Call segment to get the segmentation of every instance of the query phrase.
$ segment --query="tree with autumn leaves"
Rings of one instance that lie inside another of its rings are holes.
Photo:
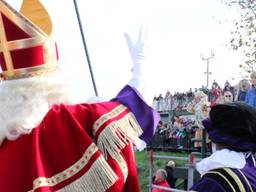
[[[245,56],[244,63],[239,66],[245,71],[249,73],[253,70],[256,70],[256,1],[254,0],[222,0],[225,4],[231,8],[235,8],[239,13],[239,17],[234,23],[234,30],[231,31],[231,37],[229,45],[230,45],[233,50],[242,50]]]

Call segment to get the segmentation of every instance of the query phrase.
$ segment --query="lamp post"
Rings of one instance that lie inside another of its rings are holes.
[[[211,52],[210,56],[206,57],[202,54],[200,56],[203,61],[206,61],[207,65],[206,73],[205,71],[204,74],[206,74],[207,78],[206,87],[207,89],[209,85],[209,75],[211,75],[211,72],[209,70],[209,63],[210,59],[214,58],[215,55],[213,50],[211,50]]]
[[[209,70],[209,63],[210,59],[214,58],[215,55],[212,49],[209,57],[208,55],[207,57],[202,54],[200,55],[202,60],[205,61],[206,61],[207,65],[207,68],[205,73],[203,73],[207,75],[206,89],[207,88],[208,90],[209,82],[209,75],[211,75],[211,72]],[[202,131],[202,145],[201,150],[202,158],[205,158],[206,156],[206,131],[204,128]]]

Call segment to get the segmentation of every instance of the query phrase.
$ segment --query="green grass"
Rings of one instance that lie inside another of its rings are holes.
[[[137,167],[138,171],[139,179],[141,190],[141,192],[148,192],[149,176],[149,155],[148,151],[143,151],[141,152],[136,152],[135,156],[136,160]],[[186,153],[180,153],[162,152],[154,152],[155,155],[174,156],[186,157],[189,155]],[[165,167],[165,163],[169,160],[157,159],[156,159],[155,158],[154,163],[156,169]],[[183,166],[187,163],[186,161],[176,160],[175,161],[176,166]],[[180,181],[179,183],[181,183]]]

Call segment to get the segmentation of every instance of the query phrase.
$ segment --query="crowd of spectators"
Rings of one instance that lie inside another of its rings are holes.
[[[246,99],[246,95],[251,86],[253,89],[255,83],[256,86],[256,73],[252,75],[251,74],[252,79],[255,79],[255,81],[254,85],[251,79],[252,85],[250,85],[250,83],[247,79],[243,79],[239,81],[237,85],[232,86],[227,79],[223,87],[223,88],[214,80],[210,89],[206,87],[202,86],[201,88],[196,88],[193,92],[191,87],[187,92],[176,92],[172,95],[170,91],[167,91],[164,98],[162,94],[158,94],[160,95],[154,97],[152,105],[154,109],[155,109],[159,112],[168,112],[166,111],[181,109],[186,110],[188,104],[192,102],[194,98],[196,92],[201,91],[205,93],[208,97],[208,101],[213,105],[217,103],[222,103],[230,101],[245,101]]]
[[[160,122],[156,131],[155,136],[151,144],[153,148],[154,147],[170,147],[180,149],[189,148],[193,148],[197,149],[195,145],[195,144],[192,143],[192,138],[196,137],[195,136],[195,133],[198,128],[196,125],[194,117],[190,115],[185,115],[187,116],[176,116],[174,117],[172,122],[166,122],[160,121]]]
[[[198,143],[198,138],[202,137],[198,135],[198,131],[197,131],[200,127],[196,118],[196,114],[187,113],[186,115],[182,115],[181,111],[186,112],[190,112],[188,109],[191,104],[195,103],[196,95],[200,92],[204,93],[208,99],[209,104],[209,108],[214,105],[218,103],[218,104],[236,101],[243,101],[256,106],[256,99],[252,94],[256,95],[254,84],[256,85],[256,73],[252,73],[251,78],[252,85],[250,85],[249,81],[245,79],[240,80],[237,85],[232,86],[227,80],[222,88],[215,80],[214,80],[210,89],[203,86],[200,88],[192,91],[191,87],[187,92],[177,92],[173,94],[168,90],[163,98],[162,93],[158,97],[154,97],[153,102],[153,106],[158,112],[162,113],[166,113],[171,112],[172,115],[168,121],[161,121],[158,126],[156,133],[155,146],[167,147],[171,147],[179,149],[186,148],[191,148],[195,149],[200,150],[202,145],[200,141]]]
[[[256,108],[256,72],[252,72],[249,80],[243,79],[233,86],[227,80],[222,88],[215,80],[210,89],[203,87],[194,91],[190,90],[183,93],[175,93],[172,95],[168,90],[164,98],[161,94],[153,99],[153,107],[161,114],[169,114],[169,118],[168,121],[162,119],[159,124],[153,141],[157,141],[155,146],[166,147],[170,147],[176,149],[193,149],[201,151],[202,143],[202,127],[200,127],[200,121],[209,116],[205,113],[209,112],[211,107],[217,104],[223,104],[238,101],[244,102]],[[173,169],[176,165],[172,160],[166,164],[165,170],[161,168],[156,171],[154,178],[153,184],[163,187],[175,187],[176,179],[173,174]],[[210,141],[205,133],[206,152],[211,150]],[[156,192],[163,192],[163,189],[152,189]],[[184,189],[188,188],[184,185]],[[186,184],[185,180],[183,184]],[[209,108],[209,111],[206,109]]]
[[[195,96],[191,88],[189,91],[185,93],[181,93],[177,92],[172,95],[168,90],[164,98],[161,93],[158,97],[154,97],[153,102],[153,108],[160,112],[163,112],[178,109],[176,108],[185,109],[187,103],[191,102]]]

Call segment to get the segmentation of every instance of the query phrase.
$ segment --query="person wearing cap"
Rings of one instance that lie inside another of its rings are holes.
[[[253,107],[243,102],[232,102],[234,103],[218,104],[211,108],[209,119],[204,119],[203,124],[212,142],[212,155],[204,159],[195,166],[201,175],[201,179],[192,186],[191,190],[201,192],[222,192],[226,191],[243,192],[252,192],[256,191],[256,154],[255,156],[256,148],[256,109]]]
[[[142,66],[145,61],[143,33],[139,33],[138,39],[134,45],[126,35],[128,45],[132,53],[133,65],[133,76],[130,82],[121,90],[117,96],[110,101],[106,102],[74,104],[63,78],[59,70],[57,49],[55,43],[50,36],[51,32],[50,17],[41,3],[36,0],[23,1],[21,12],[17,12],[5,0],[0,0],[0,60],[2,81],[0,85],[0,166],[0,192],[23,192],[27,191],[46,192],[58,191],[63,192],[103,192],[140,191],[135,161],[133,151],[133,144],[142,147],[151,139],[160,116],[149,106],[144,101],[141,95],[143,84],[143,75]],[[33,9],[34,13],[29,11]]]
[[[168,161],[165,167],[165,169],[167,173],[167,177],[166,179],[168,183],[171,188],[175,188],[175,184],[177,180],[178,179],[174,177],[174,172],[173,174],[174,170],[173,170],[175,167],[175,162],[171,160],[169,161]]]

